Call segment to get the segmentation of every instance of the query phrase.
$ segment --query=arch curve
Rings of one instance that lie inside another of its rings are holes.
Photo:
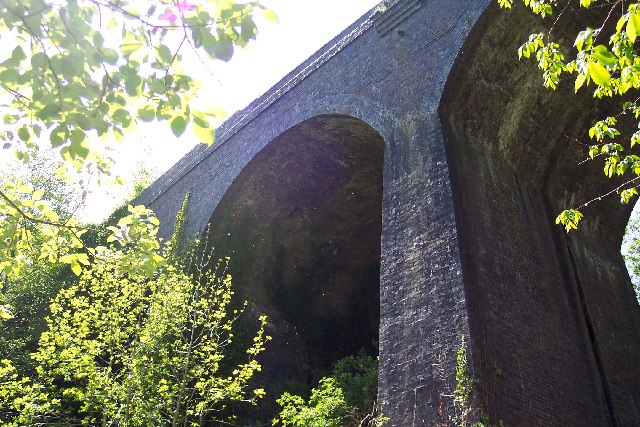
[[[469,317],[475,365],[480,377],[481,399],[493,418],[509,424],[523,423],[523,414],[535,413],[531,421],[548,425],[575,425],[580,420],[603,425],[633,425],[640,379],[619,374],[635,368],[629,364],[640,355],[640,312],[618,249],[632,208],[620,205],[616,197],[605,199],[586,210],[587,218],[577,231],[567,235],[553,222],[557,214],[565,208],[576,206],[610,190],[612,183],[602,178],[601,166],[580,164],[585,155],[581,141],[587,141],[586,129],[613,106],[595,101],[586,93],[575,95],[569,78],[554,92],[543,89],[540,74],[533,63],[515,60],[516,49],[531,33],[541,31],[540,24],[519,2],[512,13],[501,13],[494,1],[485,11],[470,34],[448,78],[439,108],[452,179],[466,295],[471,304]],[[557,34],[576,34],[586,21],[568,10],[568,16],[553,32]],[[634,357],[624,350],[632,342]],[[576,371],[589,373],[579,378],[570,374]],[[561,405],[563,411],[549,411],[555,405]],[[528,387],[513,394],[525,381]],[[563,393],[567,386],[576,392]]]

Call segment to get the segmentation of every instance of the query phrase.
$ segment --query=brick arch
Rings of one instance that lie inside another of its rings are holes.
[[[165,239],[169,238],[173,229],[173,222],[179,206],[174,199],[169,207],[160,202],[166,200],[169,193],[184,194],[184,185],[190,187],[191,191],[199,194],[208,192],[207,197],[195,201],[202,206],[189,208],[188,234],[195,236],[204,230],[212,213],[222,197],[244,167],[272,141],[287,130],[315,117],[328,115],[347,116],[358,119],[369,126],[382,137],[385,147],[385,152],[396,146],[406,144],[407,137],[396,115],[381,104],[366,97],[341,94],[328,96],[300,104],[294,103],[288,106],[277,116],[277,120],[268,121],[268,125],[257,131],[251,125],[233,128],[235,121],[230,119],[231,126],[219,128],[214,145],[210,147],[199,145],[143,193],[139,200],[154,207],[156,213],[162,220],[159,236]],[[216,187],[204,192],[197,187],[207,186],[212,173],[216,175]],[[194,178],[187,176],[195,171],[203,176]],[[239,145],[230,140],[245,138]],[[198,182],[195,187],[188,182]]]
[[[626,374],[640,355],[640,314],[619,249],[632,206],[621,206],[615,195],[583,210],[587,216],[578,230],[567,235],[553,222],[559,212],[608,192],[613,182],[603,179],[600,165],[580,164],[586,153],[579,141],[589,141],[585,129],[612,106],[594,101],[586,92],[575,97],[570,79],[565,79],[556,93],[545,90],[533,62],[516,61],[516,48],[541,25],[519,3],[513,12],[501,13],[495,4],[489,6],[471,32],[449,76],[439,108],[450,166],[469,316],[474,362],[480,379],[481,401],[495,420],[502,419],[507,425],[532,424],[557,425],[631,425],[637,423],[640,377]],[[586,21],[572,16],[554,30],[555,34],[576,34]]]
[[[266,314],[269,320],[266,333],[273,337],[262,359],[263,373],[259,380],[268,385],[270,394],[256,417],[268,422],[274,415],[274,400],[284,391],[294,391],[314,385],[321,375],[326,375],[337,360],[364,352],[374,357],[378,355],[378,333],[380,314],[380,255],[384,143],[381,134],[361,120],[347,115],[325,114],[314,116],[291,127],[270,142],[250,160],[226,191],[209,220],[210,231],[207,238],[214,249],[214,258],[230,256],[230,269],[239,298],[248,300],[253,317]]]

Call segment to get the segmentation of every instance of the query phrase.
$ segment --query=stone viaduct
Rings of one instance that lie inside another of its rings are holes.
[[[251,311],[268,313],[273,340],[263,362],[266,370],[277,381],[307,381],[342,356],[363,351],[380,355],[379,400],[392,426],[442,425],[453,412],[451,395],[455,385],[455,353],[465,336],[472,371],[477,381],[477,403],[486,414],[508,426],[640,426],[640,311],[618,249],[631,208],[619,206],[616,195],[590,205],[580,229],[567,235],[553,221],[560,210],[592,199],[612,187],[601,178],[600,165],[581,164],[586,128],[606,107],[587,96],[574,98],[571,84],[563,84],[556,93],[544,90],[534,64],[516,59],[517,46],[542,25],[521,7],[504,13],[490,0],[401,0],[382,4],[365,15],[220,128],[214,145],[196,147],[140,196],[139,201],[151,206],[162,221],[161,235],[170,237],[176,212],[189,191],[188,228],[192,236],[208,228],[219,255],[229,255],[239,293],[250,302]],[[569,11],[560,33],[573,34],[586,22]]]

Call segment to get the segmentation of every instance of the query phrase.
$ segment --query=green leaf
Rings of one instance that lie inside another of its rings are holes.
[[[50,134],[50,141],[53,148],[59,147],[64,144],[67,134],[67,129],[65,125],[60,125],[54,129]]]
[[[90,264],[87,254],[83,253],[79,253],[75,255],[78,262],[84,265],[89,266]]]
[[[89,153],[89,149],[85,143],[86,139],[86,134],[80,129],[74,129],[71,133],[70,137],[71,143],[69,147],[70,153],[73,157],[79,157],[85,159]]]
[[[214,106],[211,106],[205,110],[204,110],[200,112],[208,116],[218,118],[224,118],[228,116],[228,112],[222,108]]]
[[[151,121],[155,119],[155,109],[150,107],[145,107],[143,108],[138,110],[138,114],[141,120],[147,122]]]
[[[119,54],[115,50],[107,48],[101,50],[102,57],[103,61],[111,65],[116,65],[119,58]]]
[[[606,66],[612,67],[617,64],[618,60],[613,53],[609,52],[605,45],[599,45],[593,48],[594,52],[592,56],[594,58]]]
[[[175,116],[171,121],[170,126],[173,133],[176,137],[180,137],[184,132],[186,128],[187,122],[187,120],[182,116]]]
[[[47,58],[45,54],[41,52],[36,52],[38,53],[33,54],[31,58],[31,64],[33,68],[44,68],[47,64]]]
[[[561,224],[565,227],[566,233],[573,229],[577,229],[578,222],[583,218],[583,214],[579,211],[574,209],[567,209],[560,214],[556,219],[555,224]]]
[[[582,86],[586,80],[586,76],[584,74],[580,73],[579,73],[575,80],[574,91],[577,92]]]
[[[143,79],[138,75],[131,75],[125,79],[125,89],[128,95],[135,96],[139,95],[142,91],[142,87]]]
[[[61,58],[60,63],[63,74],[67,76],[79,75],[82,70],[83,62],[79,58],[70,56],[65,56]]]
[[[117,109],[112,115],[112,120],[123,125],[124,127],[128,127],[128,126],[131,122],[131,117],[128,111],[124,109],[120,108],[122,109]]]
[[[37,200],[41,199],[44,195],[45,191],[42,189],[38,189],[33,192],[32,196],[31,196],[33,200]]]
[[[216,39],[214,43],[205,46],[205,51],[215,58],[224,61],[228,61],[232,58],[234,51],[233,42],[229,39],[225,37],[221,39]]]
[[[603,66],[597,62],[593,61],[588,63],[587,68],[588,68],[589,76],[597,85],[601,86],[606,87],[610,86],[611,82],[611,76],[608,70]]]
[[[626,204],[630,202],[633,197],[638,195],[638,191],[634,188],[630,188],[622,191],[620,194],[621,203]]]
[[[120,45],[120,50],[123,54],[127,56],[141,48],[144,44],[140,41],[136,40],[132,38],[127,38],[123,40],[123,41]]]
[[[633,13],[629,18],[626,29],[626,33],[631,42],[634,43],[638,33],[640,30],[640,14]]]
[[[211,127],[201,125],[201,119],[194,117],[192,128],[193,131],[200,141],[200,142],[205,144],[210,145],[214,142],[215,136],[215,130]]]
[[[14,49],[11,56],[14,60],[19,62],[27,58],[21,46],[19,45],[14,48]]]
[[[47,105],[43,108],[37,113],[37,117],[42,120],[45,121],[54,117],[60,112],[60,108],[59,104],[55,103],[52,103]]]
[[[0,305],[0,319],[5,320],[11,319],[14,318],[10,310],[7,306],[3,305]]]
[[[30,134],[27,127],[21,127],[18,131],[18,136],[22,141],[27,142],[29,141],[31,135]]]
[[[167,87],[164,85],[162,80],[157,78],[152,78],[151,80],[147,80],[147,83],[149,87],[153,92],[158,93],[164,93],[167,91]]]
[[[173,56],[170,49],[166,45],[162,44],[154,47],[154,52],[155,50],[157,60],[165,67],[169,66],[172,62]]]
[[[105,40],[102,34],[98,31],[96,31],[93,36],[93,44],[98,48],[102,48]]]
[[[593,40],[594,31],[592,28],[588,28],[585,30],[580,32],[576,38],[574,45],[579,50],[577,51],[582,51],[584,46],[587,49],[589,49],[591,45]],[[586,42],[586,47],[585,45]]]
[[[78,276],[82,273],[82,269],[79,263],[75,261],[72,261],[71,264],[71,268],[73,272],[76,276]]]
[[[271,9],[266,7],[263,11],[263,16],[269,21],[275,23],[279,23],[279,18],[277,14]],[[510,8],[510,4],[508,7]]]
[[[251,16],[246,16],[241,23],[241,37],[246,41],[251,40],[255,40],[257,33],[257,28]]]
[[[194,113],[192,118],[194,125],[196,125],[202,128],[210,128],[210,126],[208,122],[205,118],[198,114]]]
[[[0,80],[4,84],[11,84],[15,83],[18,79],[19,75],[18,70],[15,68],[9,68],[0,72]]]

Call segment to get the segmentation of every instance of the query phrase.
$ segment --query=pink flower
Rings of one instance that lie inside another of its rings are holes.
[[[178,1],[176,5],[179,11],[190,11],[196,8],[196,5],[188,3],[186,0],[182,0],[184,1]]]
[[[158,19],[170,22],[173,22],[177,20],[177,16],[171,8],[167,8],[164,13],[159,16]]]

